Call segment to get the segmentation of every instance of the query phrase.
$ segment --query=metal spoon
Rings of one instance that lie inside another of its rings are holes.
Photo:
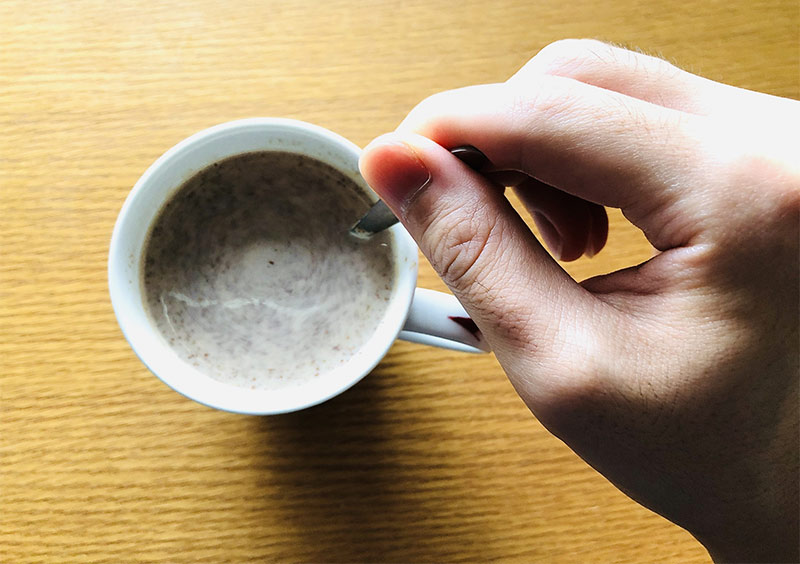
[[[350,233],[361,238],[367,238],[396,224],[399,220],[382,200],[378,200],[370,209],[351,229]],[[490,164],[489,159],[478,149],[470,145],[466,145],[452,148],[450,152],[475,171],[480,171]]]

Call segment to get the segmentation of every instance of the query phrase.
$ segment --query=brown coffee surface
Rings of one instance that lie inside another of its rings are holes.
[[[146,247],[143,286],[149,313],[163,337],[181,358],[213,378],[237,386],[258,389],[278,389],[304,385],[347,361],[369,338],[385,313],[394,283],[391,234],[384,232],[364,241],[349,234],[350,227],[369,209],[370,200],[352,180],[328,165],[311,158],[283,152],[255,152],[232,157],[212,165],[189,179],[163,208],[154,223]]]

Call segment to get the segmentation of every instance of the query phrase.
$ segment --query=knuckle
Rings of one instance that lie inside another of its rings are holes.
[[[588,39],[563,39],[549,44],[538,53],[534,59],[548,73],[569,75],[579,70],[586,65],[609,61],[612,57],[611,46],[598,40]]]
[[[513,120],[525,123],[530,122],[532,118],[544,122],[561,119],[569,116],[579,109],[581,101],[577,93],[565,79],[555,76],[543,76],[539,80],[536,88],[531,91],[515,91],[511,103],[511,111]],[[536,131],[537,127],[530,127],[532,132]]]
[[[424,99],[412,109],[401,125],[401,129],[410,130],[429,137],[435,140],[446,134],[448,125],[452,125],[453,120],[473,115],[481,111],[481,107],[487,100],[491,100],[498,93],[497,89],[499,85],[485,84],[460,88],[436,93]]]
[[[564,132],[564,136],[559,141],[572,144],[573,149],[592,146],[597,140],[591,137],[574,135],[579,128],[597,127],[600,122],[606,127],[622,129],[622,134],[628,134],[632,129],[630,120],[641,121],[642,117],[633,106],[611,94],[600,91],[587,95],[586,87],[580,83],[570,79],[554,75],[544,75],[538,78],[536,88],[529,90],[515,90],[509,103],[509,108],[511,120],[528,125],[523,132],[524,139],[517,146],[520,153],[517,157],[524,162],[529,151],[541,142],[552,142],[554,131]]]
[[[773,154],[769,150],[765,150],[761,147],[746,146],[740,154],[734,154],[731,169],[734,175],[740,182],[745,181],[750,185],[758,186],[762,189],[771,189],[777,192],[790,192],[796,194],[800,191],[800,169],[789,160]]]
[[[787,219],[789,224],[795,224],[800,216],[800,172],[787,161],[763,150],[746,150],[732,156],[728,168],[728,186],[743,187],[749,192],[747,211],[752,215],[761,219],[768,218],[776,223]]]
[[[412,113],[418,113],[425,115],[432,113],[441,108],[447,107],[450,103],[453,96],[453,90],[447,90],[432,94],[418,103],[416,107],[412,111]]]
[[[592,39],[565,39],[549,44],[536,55],[532,62],[546,73],[573,78],[579,80],[598,79],[602,71],[617,68],[626,68],[637,74],[662,76],[666,78],[679,77],[683,72],[679,67],[660,57],[647,54],[639,50],[634,50]]]
[[[437,116],[441,116],[445,110],[452,105],[453,95],[452,91],[443,91],[429,96],[420,102],[412,109],[404,120],[402,125],[406,128],[418,132],[427,131],[436,126]]]
[[[435,265],[442,279],[451,287],[458,290],[465,290],[480,279],[480,271],[493,262],[495,242],[502,237],[497,219],[488,215],[475,206],[462,207],[443,211],[431,223],[428,230],[428,236],[431,262]]]

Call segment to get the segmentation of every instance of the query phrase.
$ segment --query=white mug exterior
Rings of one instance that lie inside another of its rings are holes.
[[[410,340],[474,352],[483,347],[473,335],[447,318],[467,315],[453,296],[442,294],[440,299],[427,298],[428,306],[409,316],[415,292],[418,263],[417,247],[408,233],[399,225],[392,227],[395,271],[395,285],[385,313],[371,337],[349,361],[306,386],[281,390],[244,389],[215,380],[181,360],[162,337],[147,314],[141,280],[142,257],[150,227],[162,207],[189,177],[217,161],[234,155],[261,150],[283,150],[314,157],[334,167],[350,178],[376,202],[377,198],[358,172],[359,148],[343,137],[317,126],[299,121],[279,118],[252,118],[221,124],[198,133],[175,145],[150,166],[135,185],[121,209],[112,236],[109,255],[109,288],[113,307],[121,329],[138,357],[154,374],[176,391],[202,404],[223,410],[247,414],[276,414],[294,411],[318,404],[339,394],[357,383],[379,363],[403,328],[408,317],[415,331],[402,333]],[[439,323],[429,323],[434,317]]]

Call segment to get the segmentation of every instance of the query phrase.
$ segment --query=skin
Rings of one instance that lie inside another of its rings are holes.
[[[515,388],[537,419],[629,497],[690,531],[717,561],[799,562],[799,470],[798,304],[800,240],[800,103],[727,86],[687,73],[660,59],[589,40],[566,40],[549,45],[505,83],[475,86],[437,94],[416,106],[395,132],[379,137],[365,149],[360,165],[364,177],[396,213],[435,268],[481,329]],[[601,252],[609,227],[604,206],[620,208],[660,252],[647,263],[578,283],[566,274],[522,221],[504,196],[504,185],[513,187],[534,218],[552,255],[566,261]],[[459,145],[474,145],[492,161],[493,169],[478,175],[446,150]]]

